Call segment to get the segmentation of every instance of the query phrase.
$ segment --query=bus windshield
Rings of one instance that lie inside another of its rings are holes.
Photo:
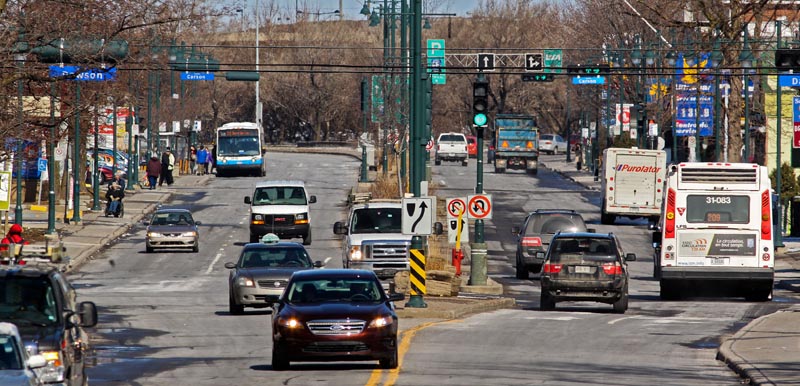
[[[243,137],[226,137],[219,135],[218,142],[217,156],[253,156],[260,155],[259,141],[257,136]]]
[[[686,218],[688,223],[746,224],[750,222],[750,201],[748,196],[692,194],[687,196]]]

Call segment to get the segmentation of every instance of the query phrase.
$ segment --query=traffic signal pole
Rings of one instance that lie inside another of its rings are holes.
[[[484,130],[488,125],[488,105],[489,83],[484,74],[480,72],[473,84],[473,127],[476,128],[478,150],[476,159],[477,167],[476,183],[475,194],[483,194],[483,144]],[[470,245],[470,285],[486,285],[487,281],[488,271],[486,259],[487,251],[487,246],[484,239],[484,224],[482,219],[475,219],[473,242]]]

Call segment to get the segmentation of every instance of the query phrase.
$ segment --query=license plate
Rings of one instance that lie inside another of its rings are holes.
[[[710,265],[727,265],[727,262],[728,258],[710,258]]]
[[[451,157],[454,157],[456,155],[453,153],[449,153],[450,158]]]
[[[393,269],[382,269],[377,272],[377,275],[380,276],[385,277],[394,276],[397,271]]]
[[[592,273],[592,268],[594,267],[586,266],[576,266],[575,269],[575,273],[581,273],[588,274]]]

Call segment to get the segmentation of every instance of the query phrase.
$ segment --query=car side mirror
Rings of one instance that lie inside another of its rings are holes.
[[[587,232],[590,233],[596,233],[596,229],[594,228],[587,228]]]
[[[42,355],[40,355],[36,354],[38,355],[33,355],[28,358],[27,363],[26,363],[28,368],[33,369],[41,368],[46,366],[47,364],[47,359]]]
[[[195,221],[194,224],[197,225],[202,225],[202,222],[198,221]]]
[[[403,293],[392,293],[388,295],[388,301],[401,301],[405,299],[405,294]]]
[[[247,204],[251,204],[251,200],[250,196],[245,196],[244,199],[244,203]]]
[[[143,221],[142,219],[142,224],[146,226],[150,225],[150,221],[145,219]]]
[[[636,259],[636,255],[633,253],[627,253],[625,257],[625,261],[635,261]]]
[[[316,196],[315,195],[311,195],[309,198],[309,203],[311,203],[312,204],[317,202]]]
[[[435,222],[433,228],[433,234],[437,235],[441,235],[443,232],[443,226],[441,222]]]
[[[228,269],[232,269],[236,268],[236,263],[232,262],[226,262],[224,265],[225,268]]]
[[[520,227],[516,226],[513,226],[511,229],[511,233],[516,236],[518,236],[519,235],[521,230]]]
[[[88,302],[82,302],[78,304],[78,315],[80,322],[80,327],[94,327],[97,323],[98,316],[97,315],[97,311],[95,303],[86,301]]]
[[[325,264],[321,261],[315,261],[313,265],[315,269],[316,268],[320,268],[324,267]]]
[[[346,235],[347,233],[347,228],[343,222],[339,221],[340,222],[335,222],[333,230],[334,234],[342,235]]]
[[[662,234],[660,231],[656,231],[652,233],[652,243],[655,244],[660,244],[662,240]]]

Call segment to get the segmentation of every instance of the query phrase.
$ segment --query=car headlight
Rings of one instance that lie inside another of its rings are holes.
[[[147,236],[151,238],[154,237],[162,237],[164,236],[160,233],[154,232],[149,232],[148,231]]]
[[[362,258],[362,253],[360,249],[360,246],[352,246],[350,249],[350,259],[353,260],[361,260]]]
[[[236,284],[237,286],[242,287],[254,287],[254,281],[250,278],[242,276],[237,279]]]
[[[47,361],[47,366],[35,370],[41,381],[46,383],[55,382],[63,382],[65,379],[65,371],[58,351],[49,351],[40,353]]]
[[[295,215],[295,224],[308,224],[308,217],[307,213],[300,213]]]
[[[193,231],[189,231],[191,232],[185,232],[180,235],[183,237],[195,237],[197,236],[197,232]]]
[[[371,321],[368,327],[371,328],[380,328],[388,326],[392,324],[394,319],[390,316],[383,316],[374,319]]]
[[[278,325],[286,328],[293,329],[301,328],[302,324],[298,320],[294,318],[290,318],[280,317],[278,320]]]

